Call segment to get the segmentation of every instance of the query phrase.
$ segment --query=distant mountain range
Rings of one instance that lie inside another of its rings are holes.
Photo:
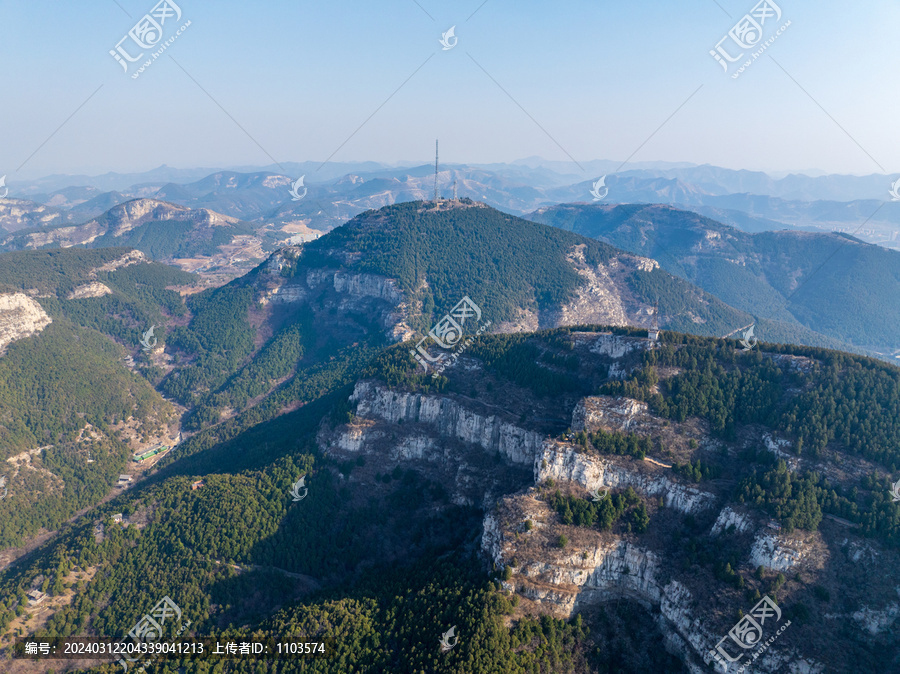
[[[844,343],[886,355],[900,352],[900,307],[895,300],[900,292],[900,253],[865,243],[848,235],[783,231],[749,234],[697,214],[661,205],[602,205],[568,204],[540,209],[529,216],[533,220],[602,240],[622,249],[657,260],[664,269],[695,284],[733,306],[761,318],[804,327]],[[763,333],[762,338],[783,339]]]
[[[661,203],[694,211],[751,233],[789,228],[812,231],[842,231],[889,248],[900,248],[900,201],[891,201],[891,176],[790,175],[776,179],[763,172],[729,170],[720,167],[666,164],[626,166],[606,161],[585,162],[580,168],[568,163],[532,161],[509,164],[441,165],[437,183],[443,196],[450,197],[455,183],[459,196],[474,199],[518,216],[552,204],[590,201],[592,183],[605,174],[609,192],[604,203]],[[10,184],[10,198],[0,201],[0,227],[9,230],[84,222],[125,201],[137,198],[152,198],[194,208],[205,208],[262,226],[303,228],[313,231],[327,231],[361,212],[399,202],[431,198],[434,186],[433,165],[391,167],[373,162],[335,164],[308,162],[267,167],[263,170],[242,167],[238,170],[178,170],[163,166],[142,174],[108,174],[104,176],[54,176],[36,181]],[[289,185],[302,176],[309,193],[300,201],[291,199]]]

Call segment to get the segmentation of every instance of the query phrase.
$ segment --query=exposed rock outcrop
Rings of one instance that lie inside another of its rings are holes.
[[[121,257],[107,263],[91,271],[90,278],[96,278],[97,273],[109,273],[121,268],[136,264],[149,262],[147,256],[142,252],[138,250],[130,250]]]
[[[659,610],[659,624],[670,650],[679,653],[691,670],[698,673],[706,671],[704,664],[715,664],[711,653],[722,636],[709,628],[698,611],[695,598],[686,585],[675,579],[666,579],[663,560],[655,553],[625,539],[591,530],[584,530],[563,549],[546,545],[558,533],[553,524],[554,516],[543,501],[536,500],[534,490],[501,499],[494,510],[484,517],[482,547],[483,554],[499,567],[509,566],[513,572],[511,579],[504,582],[504,588],[514,591],[530,605],[561,618],[568,618],[588,606],[620,597],[628,598]],[[772,648],[772,657],[782,661],[790,660],[787,654]],[[525,531],[521,525],[527,518],[533,525]],[[776,671],[776,667],[761,671]]]
[[[788,540],[784,537],[768,533],[762,533],[755,540],[752,547],[749,561],[752,566],[762,566],[769,569],[780,571],[785,571],[798,565],[802,562],[806,555],[804,548],[799,542]]]
[[[95,298],[104,296],[113,292],[105,285],[98,282],[91,282],[74,288],[67,296],[68,300],[78,299]]]
[[[478,445],[491,452],[498,452],[513,463],[531,465],[540,451],[543,443],[543,435],[526,430],[504,421],[494,415],[481,415],[470,411],[448,397],[392,391],[386,387],[370,382],[361,382],[356,385],[351,400],[358,403],[357,411],[361,416],[378,418],[393,422],[407,421],[432,425],[440,435],[455,438],[461,441]]]
[[[639,425],[649,417],[647,403],[623,397],[618,398],[600,397],[587,397],[578,402],[573,412],[572,429],[577,430],[595,431],[599,429],[627,432],[634,425]]]
[[[551,478],[557,481],[565,481],[579,484],[589,491],[606,487],[613,488],[633,487],[637,492],[646,496],[663,498],[666,506],[690,514],[701,512],[712,505],[715,500],[714,494],[671,480],[662,473],[663,469],[642,464],[626,467],[617,463],[612,459],[606,459],[579,451],[570,445],[554,441],[548,441],[535,461],[535,483],[541,483]]]
[[[747,515],[739,513],[734,510],[730,507],[726,506],[721,511],[710,531],[710,535],[716,536],[734,526],[734,533],[742,533],[748,531],[753,525],[752,519]]]
[[[13,342],[28,337],[41,331],[53,321],[38,302],[23,293],[0,294],[0,355],[4,354],[8,346]]]
[[[199,227],[213,227],[239,223],[236,218],[226,216],[204,208],[194,209],[153,199],[135,199],[113,207],[101,216],[82,224],[57,228],[28,234],[23,243],[24,248],[38,248],[50,245],[65,247],[89,244],[98,238],[107,234],[118,237],[150,221],[176,221],[189,222]]]

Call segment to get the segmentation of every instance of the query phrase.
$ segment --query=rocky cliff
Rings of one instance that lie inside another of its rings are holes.
[[[351,401],[358,403],[357,413],[364,417],[373,417],[396,423],[407,421],[431,425],[440,436],[452,438],[479,446],[490,453],[499,453],[511,462],[531,467],[545,439],[540,434],[528,431],[501,419],[495,415],[486,416],[472,412],[448,397],[398,392],[371,382],[362,382],[356,385]]]
[[[418,393],[391,388],[376,381],[358,382],[350,400],[357,407],[352,422],[319,433],[322,450],[346,457],[363,454],[374,458],[382,472],[396,466],[413,466],[446,485],[454,503],[485,508],[481,545],[484,556],[497,568],[509,568],[512,574],[503,586],[520,597],[520,612],[568,617],[618,598],[636,601],[655,614],[668,650],[680,656],[692,672],[725,671],[717,662],[716,646],[735,621],[703,605],[710,589],[694,575],[672,568],[667,550],[652,538],[563,524],[547,502],[548,486],[588,498],[602,490],[619,493],[630,487],[648,504],[653,518],[687,516],[705,518],[710,536],[743,536],[745,568],[764,567],[768,574],[786,570],[818,573],[827,554],[819,534],[804,532],[782,533],[766,527],[766,521],[745,510],[722,505],[722,494],[683,482],[664,463],[597,454],[562,439],[550,437],[481,409],[477,401],[451,394]],[[640,433],[664,427],[641,403],[593,395],[576,403],[572,416],[588,428],[604,425]],[[822,672],[822,667],[794,649],[773,643],[754,663],[752,672],[776,672],[788,665],[792,672]],[[892,624],[891,606],[861,617],[859,625]],[[568,540],[563,548],[557,542],[562,533]],[[620,417],[606,415],[607,410],[619,410]]]
[[[542,483],[549,479],[577,484],[589,491],[605,488],[623,488],[631,487],[644,496],[663,499],[666,506],[688,514],[696,514],[712,506],[716,498],[714,494],[675,481],[666,476],[667,470],[650,463],[588,454],[563,443],[549,441],[535,462],[535,482]]]
[[[38,302],[23,293],[0,294],[0,355],[4,354],[11,343],[42,331],[52,320]]]

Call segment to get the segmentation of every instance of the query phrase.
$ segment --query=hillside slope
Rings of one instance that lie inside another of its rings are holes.
[[[165,594],[178,604],[188,633],[210,635],[261,633],[333,640],[331,657],[309,663],[310,671],[334,673],[353,670],[447,672],[546,671],[588,674],[615,663],[620,672],[706,672],[724,652],[746,664],[753,653],[727,637],[731,627],[767,597],[774,607],[762,626],[765,638],[778,637],[753,665],[755,672],[894,670],[900,663],[893,630],[899,612],[891,574],[900,559],[900,507],[890,501],[890,471],[900,468],[900,370],[876,361],[807,347],[772,347],[744,353],[736,343],[665,332],[655,347],[636,330],[586,327],[531,334],[482,336],[438,381],[420,373],[405,347],[397,344],[354,372],[352,386],[330,387],[295,412],[223,438],[221,426],[198,434],[184,445],[209,440],[199,453],[186,445],[156,480],[91,511],[23,565],[0,575],[0,600],[10,609],[0,615],[3,627],[20,626],[36,609],[22,606],[21,592],[43,577],[50,587],[48,634],[123,634]],[[69,594],[59,581],[75,567],[93,578]],[[458,639],[451,649],[440,649],[440,639],[452,626]],[[254,672],[280,672],[275,662],[258,662]],[[113,512],[125,512],[124,532],[108,518]],[[95,536],[94,520],[106,524],[102,537]],[[303,476],[303,499],[291,498]],[[200,671],[197,661],[184,661],[186,671]]]
[[[132,453],[158,442],[168,442],[177,432],[177,417],[172,405],[163,399],[148,380],[160,377],[158,355],[141,350],[140,339],[148,327],[185,314],[181,296],[166,286],[193,283],[193,277],[176,269],[149,262],[141,252],[117,247],[93,251],[78,249],[0,253],[0,473],[6,495],[0,502],[0,548],[16,544],[42,529],[55,529],[80,508],[92,506],[109,493]],[[0,554],[0,564],[9,561]]]
[[[840,234],[818,234],[786,231],[749,234],[691,212],[660,205],[637,204],[616,206],[604,205],[568,204],[538,210],[529,217],[537,221],[605,241],[634,253],[655,258],[668,271],[694,283],[736,308],[783,325],[772,334],[762,334],[774,341],[791,341],[837,347],[842,343],[888,355],[900,351],[900,307],[892,299],[900,290],[900,254]],[[836,340],[828,343],[808,331]]]
[[[195,258],[224,257],[224,262],[238,254],[262,258],[262,241],[255,236],[255,232],[236,219],[205,209],[192,209],[153,199],[135,199],[114,206],[97,217],[81,224],[62,226],[57,225],[36,229],[22,229],[0,240],[0,250],[11,251],[80,246],[91,248],[120,247],[133,247],[156,260],[176,261],[186,268],[193,269],[201,265],[194,262]]]

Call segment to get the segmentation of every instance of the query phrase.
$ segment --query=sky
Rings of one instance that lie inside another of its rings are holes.
[[[455,163],[509,162],[531,156],[577,164],[591,160],[687,162],[774,172],[815,170],[843,174],[900,173],[900,135],[897,131],[900,2],[879,0],[854,5],[834,0],[776,0],[778,11],[763,6],[762,41],[742,50],[728,34],[756,4],[742,0],[633,1],[567,0],[554,4],[532,0],[368,0],[243,2],[180,0],[162,25],[162,42],[144,50],[134,43],[128,32],[156,6],[154,0],[93,0],[89,3],[60,3],[54,0],[0,0],[0,129],[0,172],[13,181],[52,174],[144,171],[163,164],[179,168],[260,165],[292,161],[428,162],[438,137],[443,161]],[[746,55],[725,71],[710,53],[723,38],[722,48],[729,56]],[[118,45],[130,56],[145,55],[125,71],[110,53]],[[736,79],[737,68],[789,21],[788,25]],[[138,67],[166,40],[173,40],[137,78]],[[453,25],[455,35],[442,46],[440,37]]]

